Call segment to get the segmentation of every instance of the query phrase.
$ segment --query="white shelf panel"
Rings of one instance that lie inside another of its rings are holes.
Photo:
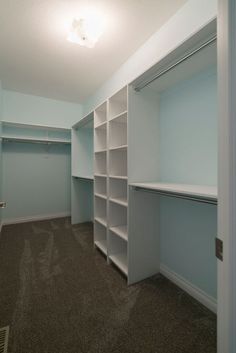
[[[115,119],[118,123],[119,122],[123,123],[124,121],[124,117],[128,118],[127,117],[127,110],[124,110],[124,111],[109,119],[109,121],[114,121]]]
[[[94,177],[92,176],[79,175],[73,174],[72,177],[80,179],[83,179],[93,181],[94,179]]]
[[[97,173],[93,176],[98,177],[102,177],[106,178],[107,176],[107,174],[101,174]]]
[[[99,248],[106,256],[107,254],[107,244],[106,240],[98,240],[94,242],[95,246]]]
[[[107,199],[107,196],[105,194],[95,193],[95,196],[98,197],[102,198],[103,199]]]
[[[109,175],[109,178],[119,179],[126,180],[129,178],[127,176],[123,176]]]
[[[106,127],[107,121],[101,123],[97,125],[96,125],[95,129],[106,129]]]
[[[127,258],[127,254],[125,253],[118,253],[120,254],[110,255],[109,257],[112,262],[127,276],[128,275]]]
[[[32,137],[33,138],[26,136],[11,136],[3,135],[2,137],[3,141],[21,142],[27,142],[38,143],[42,143],[65,144],[71,144],[71,141],[67,140],[59,139],[51,139]]]
[[[110,230],[118,236],[122,238],[123,240],[128,241],[128,234],[127,225],[120,225],[122,226],[111,227]]]
[[[95,221],[96,221],[105,227],[107,227],[107,222],[105,218],[99,217],[95,217]]]
[[[112,151],[117,150],[126,150],[128,146],[126,145],[122,145],[120,146],[114,147],[110,147],[111,152]]]
[[[122,206],[127,207],[128,205],[128,203],[127,198],[118,197],[114,198],[116,197],[113,197],[109,199],[110,201],[118,204]]]
[[[101,150],[97,150],[96,149],[95,154],[102,153],[106,153],[107,151],[107,149],[103,149]]]
[[[202,198],[208,198],[213,200],[217,200],[217,187],[211,186],[194,185],[184,184],[158,183],[149,182],[145,183],[131,183],[130,186],[138,187],[153,190],[162,191],[172,193],[176,193],[181,195],[185,195],[197,197]]]

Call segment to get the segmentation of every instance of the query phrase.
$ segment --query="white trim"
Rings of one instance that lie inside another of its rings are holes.
[[[197,287],[185,279],[181,276],[170,269],[166,266],[162,264],[160,266],[160,273],[162,274],[175,284],[186,292],[202,304],[215,313],[217,312],[217,303],[216,299],[212,297],[198,287]]]
[[[62,212],[60,213],[43,215],[39,215],[27,217],[14,218],[4,219],[2,225],[6,225],[22,223],[30,222],[35,221],[47,220],[66,217],[71,216],[71,212]]]

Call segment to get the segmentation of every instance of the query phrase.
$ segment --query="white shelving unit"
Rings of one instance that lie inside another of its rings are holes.
[[[108,203],[107,199],[108,195],[108,188],[107,165],[108,161],[107,152],[107,141],[108,137],[107,116],[107,102],[103,102],[94,112],[94,173],[95,171],[94,180],[94,217],[95,221],[94,234],[94,244],[101,252],[107,256],[108,243],[107,239],[108,227]]]
[[[128,139],[127,135],[128,127],[128,94],[127,87],[125,87],[111,97],[108,102],[109,108],[108,120],[109,120],[108,134],[109,150],[109,168],[108,172],[109,176],[109,205],[108,209],[109,229],[108,237],[109,241],[108,254],[109,260],[122,272],[128,277],[128,195],[127,191],[128,189],[127,181],[128,177],[128,163],[127,159],[128,147]]]
[[[128,276],[128,229],[127,225],[128,205],[128,189],[127,160],[128,142],[127,138],[128,120],[127,87],[125,87],[97,108],[94,113],[95,120],[94,123],[94,155],[95,177],[94,192],[95,208],[94,212],[95,216],[94,243],[107,257],[107,261],[115,264],[124,274]]]
[[[83,118],[72,127],[72,169],[71,192],[71,196],[72,224],[75,224],[89,221],[93,221],[93,182],[94,178],[93,165],[93,132],[94,116],[92,112]]]

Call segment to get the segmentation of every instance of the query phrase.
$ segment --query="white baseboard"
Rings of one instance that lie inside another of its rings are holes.
[[[217,312],[217,303],[216,299],[212,297],[182,277],[178,274],[171,270],[166,266],[162,264],[160,266],[160,273],[162,274],[175,284],[186,292],[193,297],[202,304],[215,313]]]
[[[14,218],[4,219],[2,225],[6,225],[22,223],[30,222],[35,221],[48,220],[52,219],[68,217],[72,215],[71,214],[70,212],[65,212],[61,213],[51,214],[43,215],[39,215],[27,217]]]

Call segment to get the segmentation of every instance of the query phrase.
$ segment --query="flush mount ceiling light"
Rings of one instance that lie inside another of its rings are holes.
[[[93,48],[96,43],[103,32],[104,28],[104,26],[101,19],[98,18],[94,16],[88,16],[90,17],[75,18],[72,23],[70,31],[67,38],[70,42],[78,44],[89,48]]]

